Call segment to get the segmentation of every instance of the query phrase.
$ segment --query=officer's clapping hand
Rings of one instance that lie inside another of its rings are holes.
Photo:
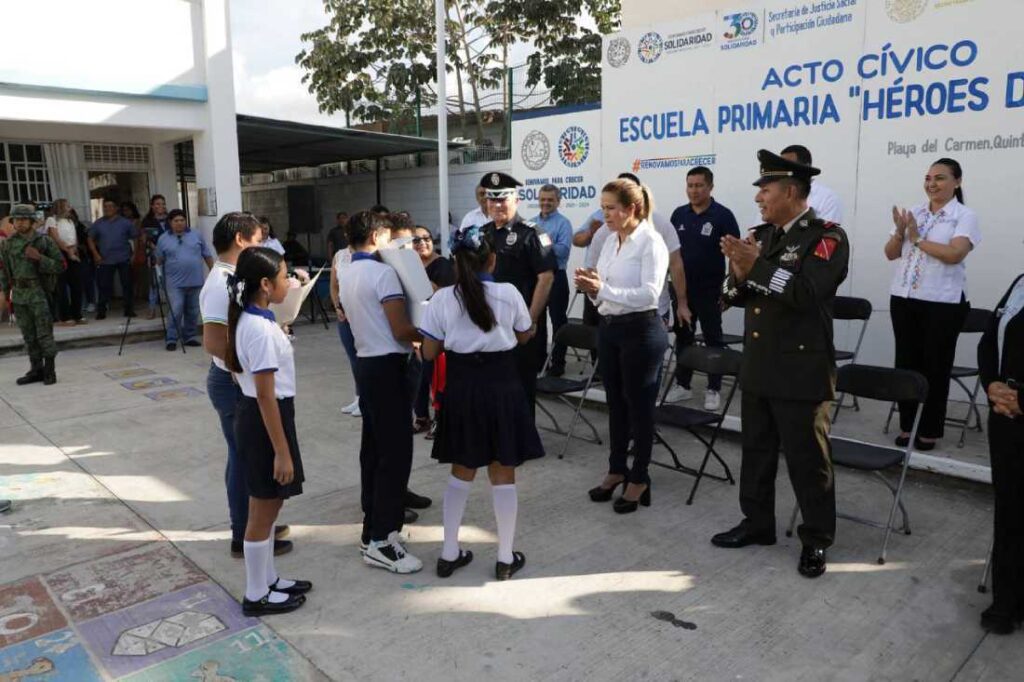
[[[37,249],[32,246],[26,246],[24,253],[25,257],[32,261],[39,261],[41,257],[40,253]]]
[[[758,245],[749,239],[740,239],[731,235],[727,235],[721,239],[722,252],[730,260],[730,267],[738,280],[745,280],[760,254],[760,249]]]

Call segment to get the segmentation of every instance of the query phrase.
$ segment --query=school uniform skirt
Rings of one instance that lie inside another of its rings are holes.
[[[486,467],[494,461],[506,466],[518,466],[528,460],[542,457],[545,453],[521,381],[516,357],[512,350],[503,352],[462,354],[446,351],[446,383],[438,418],[438,432],[434,442],[432,457],[443,463],[457,464],[472,469]]]
[[[274,464],[275,454],[273,446],[264,424],[257,400],[243,395],[237,405],[235,415],[235,434],[237,451],[245,470],[249,496],[261,499],[284,499],[303,493],[304,473],[295,429],[294,398],[277,399],[284,432],[293,462],[294,478],[290,484],[283,486],[274,481]]]

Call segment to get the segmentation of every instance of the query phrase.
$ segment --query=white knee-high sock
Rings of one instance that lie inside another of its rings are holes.
[[[460,549],[458,539],[458,535],[471,487],[471,482],[464,481],[453,476],[450,476],[443,500],[444,541],[441,558],[447,561],[455,561],[460,555]]]
[[[515,484],[492,486],[493,503],[498,533],[498,561],[504,563],[513,563],[513,545],[516,523],[518,502]]]
[[[268,587],[277,583],[277,588],[287,588],[294,585],[294,581],[280,578],[275,566],[274,553],[274,541],[272,536],[269,540],[270,544],[270,551],[267,552],[266,579]]]
[[[243,545],[246,570],[246,585],[245,598],[251,601],[257,601],[263,598],[268,592],[267,570],[268,564],[268,556],[272,563],[272,540],[268,538],[263,541],[244,541]]]

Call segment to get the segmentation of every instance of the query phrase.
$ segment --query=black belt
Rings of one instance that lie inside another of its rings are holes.
[[[645,319],[657,317],[658,313],[656,309],[636,312],[619,315],[606,315],[602,316],[602,321],[608,324],[624,324]]]

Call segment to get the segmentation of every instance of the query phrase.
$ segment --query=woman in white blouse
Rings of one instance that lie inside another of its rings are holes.
[[[576,271],[574,284],[595,303],[602,317],[599,333],[598,362],[603,379],[609,408],[610,447],[609,471],[601,485],[588,492],[594,502],[608,502],[619,485],[625,485],[624,493],[615,501],[614,508],[617,513],[629,513],[652,503],[648,471],[654,436],[654,412],[658,388],[659,369],[668,343],[666,332],[657,312],[669,259],[666,245],[649,221],[653,208],[650,190],[628,179],[618,179],[605,185],[602,191],[602,205],[606,224],[613,234],[602,246],[596,269],[582,268]],[[632,469],[627,463],[631,436],[634,444]]]
[[[896,263],[890,290],[890,309],[895,340],[895,367],[919,371],[928,379],[929,391],[923,410],[915,447],[920,450],[931,450],[943,435],[950,378],[958,337],[969,308],[966,295],[966,257],[981,240],[976,213],[963,205],[962,170],[958,161],[944,157],[930,167],[923,183],[929,201],[908,210],[893,207],[894,228],[884,248],[887,258]],[[900,404],[901,435],[895,441],[901,447],[907,445],[917,405],[912,402]]]
[[[70,216],[71,208],[69,201],[62,198],[55,201],[53,207],[53,215],[47,219],[45,225],[48,236],[57,244],[64,256],[66,267],[58,280],[57,295],[59,326],[72,326],[86,323],[82,316],[82,292],[76,224]]]

